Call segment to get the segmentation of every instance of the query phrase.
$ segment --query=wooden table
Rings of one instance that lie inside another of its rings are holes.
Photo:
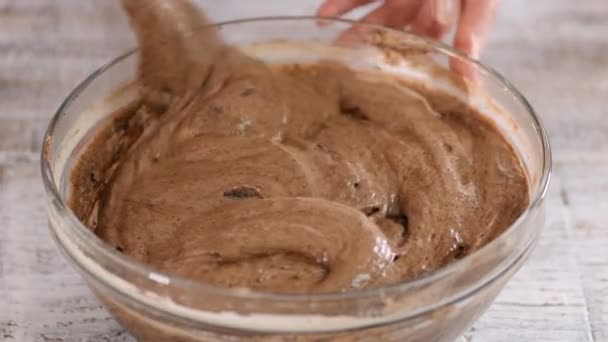
[[[554,178],[548,198],[548,220],[540,243],[532,257],[487,312],[463,338],[467,341],[608,341],[608,0],[504,0],[496,29],[484,59],[513,81],[528,97],[545,121],[554,150]],[[97,67],[135,44],[115,1],[55,0],[0,0],[0,341],[133,341],[100,305],[73,269],[65,262],[47,233],[44,193],[40,180],[38,158],[43,132],[54,110],[76,84]],[[245,0],[207,0],[206,5],[215,20],[258,15],[312,13],[317,1],[257,0],[255,9]]]

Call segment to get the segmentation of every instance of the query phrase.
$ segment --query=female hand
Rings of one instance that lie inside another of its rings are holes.
[[[454,41],[454,47],[475,59],[479,58],[482,47],[493,24],[500,0],[384,0],[382,5],[364,17],[361,21],[368,23],[383,25],[398,29],[405,29],[408,25],[413,32],[436,39],[442,39],[456,24],[456,31]],[[318,10],[317,15],[321,17],[335,17],[340,16],[358,7],[371,3],[377,0],[325,0]],[[464,64],[453,61],[452,66],[454,70],[468,76],[472,76]]]

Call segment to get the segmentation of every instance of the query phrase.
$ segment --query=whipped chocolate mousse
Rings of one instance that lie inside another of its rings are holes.
[[[76,164],[72,176],[71,208],[97,235],[118,250],[164,272],[224,287],[241,287],[274,292],[334,292],[381,286],[406,281],[437,269],[482,247],[509,227],[529,204],[528,181],[519,157],[497,128],[472,108],[445,94],[408,84],[385,74],[352,70],[336,63],[268,65],[224,44],[202,14],[188,1],[123,1],[140,45],[139,98],[103,125]]]

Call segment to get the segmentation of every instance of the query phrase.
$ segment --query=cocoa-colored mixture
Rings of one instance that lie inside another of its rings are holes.
[[[202,14],[187,1],[123,1],[140,44],[140,99],[116,115],[98,134],[76,165],[72,175],[71,207],[101,238],[125,254],[166,272],[221,286],[243,287],[276,292],[332,292],[379,286],[410,280],[473,252],[503,232],[522,213],[530,201],[527,179],[517,155],[497,129],[471,108],[445,94],[411,85],[378,73],[354,71],[332,62],[304,65],[267,65],[223,44]]]

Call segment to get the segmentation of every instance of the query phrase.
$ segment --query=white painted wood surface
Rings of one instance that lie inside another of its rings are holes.
[[[544,120],[553,143],[555,162],[553,183],[548,198],[548,218],[545,231],[534,254],[489,310],[462,339],[469,341],[608,341],[608,0],[505,0],[484,60],[498,69],[526,94]],[[55,342],[88,341],[132,341],[101,306],[57,250],[47,231],[43,192],[38,169],[38,153],[43,132],[53,112],[72,88],[94,69],[134,44],[115,0],[0,0],[0,341],[32,341]],[[202,0],[216,21],[244,16],[312,13],[318,1],[244,0]]]

